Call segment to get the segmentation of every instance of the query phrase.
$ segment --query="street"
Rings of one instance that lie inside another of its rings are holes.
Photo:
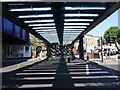
[[[96,63],[92,62],[91,62],[88,64],[86,64],[86,61],[77,59],[72,61],[69,63],[67,63],[67,58],[66,61],[64,59],[57,58],[53,59],[53,58],[46,61],[41,62],[28,66],[25,67],[14,71],[10,73],[3,73],[3,89],[12,88],[79,88],[83,87],[88,88],[115,88],[118,90],[119,90],[119,86],[120,80],[118,75],[111,72],[110,69]],[[60,61],[58,60],[60,59]]]

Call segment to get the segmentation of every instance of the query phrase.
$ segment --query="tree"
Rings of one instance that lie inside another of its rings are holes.
[[[120,31],[119,27],[115,26],[114,26],[112,27],[111,27],[105,31],[104,35],[104,39],[105,39],[107,43],[110,43],[111,38],[113,41],[116,41],[120,43]]]

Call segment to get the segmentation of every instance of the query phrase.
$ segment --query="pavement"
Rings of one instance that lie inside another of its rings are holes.
[[[8,72],[2,74],[3,76],[3,89],[14,88],[28,89],[35,88],[33,89],[44,88],[80,88],[78,89],[86,88],[90,88],[97,90],[98,88],[105,89],[120,90],[119,85],[120,87],[120,78],[117,74],[113,74],[109,69],[109,68],[99,64],[92,61],[91,60],[88,64],[86,60],[81,60],[77,59],[70,61],[70,63],[67,62],[67,57],[66,59],[63,57],[58,57],[54,58],[51,58],[45,61],[36,63],[17,70],[11,71],[10,73]],[[114,71],[115,73],[115,70]]]
[[[16,59],[10,59],[0,60],[1,65],[2,64],[0,68],[1,68],[12,65],[20,63],[28,60],[28,59],[32,59],[31,58],[27,58],[21,59],[23,58],[20,58]]]
[[[104,66],[117,71],[120,71],[120,59],[112,58],[104,58],[102,62],[102,59],[98,59],[100,58],[96,59],[90,59],[90,61],[97,63],[100,65]]]
[[[25,67],[29,65],[31,65],[38,62],[42,61],[47,57],[42,57],[41,59],[37,58],[33,59],[29,59],[20,63],[8,66],[1,68],[0,69],[0,73],[10,72],[21,68]],[[7,62],[6,61],[6,63],[7,63]]]

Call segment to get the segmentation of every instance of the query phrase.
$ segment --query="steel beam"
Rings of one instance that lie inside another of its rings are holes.
[[[120,8],[120,2],[116,2],[113,6],[108,9],[103,15],[98,18],[98,20],[97,20],[91,25],[86,29],[88,30],[86,30],[79,35],[73,42],[79,39],[79,36],[84,35],[87,33],[99,24],[113,13]]]
[[[20,20],[12,15],[12,14],[9,13],[9,11],[7,11],[3,6],[2,11],[2,17],[3,17],[7,19],[13,23],[19,26],[23,29],[32,34],[37,38],[38,38],[44,41],[49,44],[51,43],[45,39],[40,35],[36,32],[34,31],[25,24],[24,23],[22,20]]]
[[[55,22],[56,27],[59,40],[60,44],[63,44],[63,36],[64,22],[64,12],[61,11],[64,11],[64,3],[52,3],[52,11],[54,12],[53,15]],[[56,12],[55,13],[55,11],[56,11]]]

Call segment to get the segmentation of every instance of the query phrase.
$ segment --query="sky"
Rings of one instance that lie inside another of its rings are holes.
[[[87,34],[93,35],[96,36],[103,36],[105,31],[111,27],[112,26],[118,26],[118,10],[116,11],[112,14],[106,19],[94,28],[89,32]]]

